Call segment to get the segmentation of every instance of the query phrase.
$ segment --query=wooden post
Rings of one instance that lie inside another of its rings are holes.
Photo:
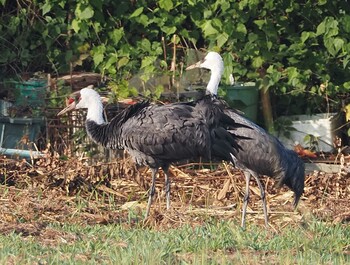
[[[271,104],[269,92],[267,88],[263,87],[260,91],[262,105],[262,109],[265,123],[265,126],[268,132],[272,134],[275,134],[273,118]]]
[[[175,84],[176,80],[175,81],[176,73],[176,34],[174,34],[173,37],[173,57],[171,63],[171,67],[170,71],[172,71],[172,87],[176,85]],[[179,100],[179,92],[177,87],[177,100]]]

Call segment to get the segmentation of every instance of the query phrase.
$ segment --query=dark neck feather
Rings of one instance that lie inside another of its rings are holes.
[[[87,119],[86,122],[86,129],[88,134],[92,139],[95,142],[107,148],[114,149],[122,149],[124,148],[121,137],[121,129],[127,120],[133,117],[139,113],[143,109],[148,106],[149,106],[149,102],[144,101],[144,102],[137,103],[125,109],[120,112],[108,123],[99,124],[93,120]]]
[[[89,136],[93,141],[107,148],[114,149],[123,149],[120,142],[120,126],[118,126],[118,121],[114,119],[109,123],[102,124],[98,124],[94,121],[90,120],[86,120],[86,129]]]

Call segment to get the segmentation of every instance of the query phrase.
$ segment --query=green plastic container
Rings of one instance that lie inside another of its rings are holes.
[[[243,112],[245,116],[253,122],[257,122],[257,118],[258,102],[259,96],[258,89],[253,81],[248,83],[237,83],[233,85],[229,86],[220,86],[226,93],[224,99],[226,100],[230,107],[237,109]]]
[[[41,127],[44,123],[44,117],[38,118],[20,118],[0,117],[0,148],[11,149],[28,149],[28,146],[20,142],[23,137],[25,137],[31,142],[36,142],[38,136],[40,131]]]
[[[18,96],[16,99],[16,105],[40,107],[45,105],[45,101],[47,82],[46,80],[30,80],[32,81],[20,82],[16,82],[16,89],[18,92]]]

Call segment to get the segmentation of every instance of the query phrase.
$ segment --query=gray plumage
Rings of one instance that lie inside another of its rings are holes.
[[[269,134],[262,128],[229,108],[226,108],[224,112],[237,122],[241,124],[249,126],[251,129],[240,127],[236,130],[231,132],[238,136],[244,136],[248,139],[237,137],[236,143],[242,148],[233,150],[236,166],[244,170],[250,170],[260,175],[266,175],[276,180],[278,188],[285,184],[295,193],[294,206],[297,206],[304,189],[304,173],[305,169],[303,161],[298,157],[297,153],[284,147],[284,145],[275,137]]]
[[[61,115],[67,111],[76,108],[88,108],[86,124],[87,133],[95,142],[112,149],[125,149],[131,156],[137,164],[149,166],[152,171],[152,181],[146,213],[147,218],[155,189],[155,178],[159,168],[164,169],[166,184],[167,209],[170,207],[170,184],[168,171],[169,165],[173,162],[189,159],[196,159],[200,157],[211,159],[213,154],[230,153],[239,148],[235,143],[233,131],[240,125],[224,113],[221,104],[217,104],[209,97],[205,97],[194,104],[178,103],[163,105],[154,105],[147,102],[137,103],[118,113],[110,122],[106,123],[102,117],[103,107],[100,97],[97,92],[90,88],[85,88],[80,91],[79,102],[74,106],[69,106],[58,114]]]
[[[221,99],[221,105],[226,114],[242,126],[233,131],[227,130],[235,135],[235,143],[241,148],[236,148],[230,153],[231,159],[235,166],[242,170],[246,178],[246,190],[244,200],[242,215],[242,227],[245,227],[245,220],[247,204],[249,197],[249,183],[251,174],[256,180],[260,190],[263,203],[263,207],[266,227],[268,224],[268,219],[264,188],[259,178],[260,175],[265,175],[276,180],[279,187],[285,185],[293,191],[295,196],[293,205],[296,207],[303,192],[304,188],[305,170],[303,162],[294,151],[286,149],[280,141],[275,137],[269,134],[262,128],[241,115],[239,111],[233,109],[227,106],[226,102]],[[220,55],[215,52],[209,52],[204,59],[188,67],[187,70],[197,68],[203,68],[211,70],[211,76],[206,91],[214,97],[217,95],[218,87],[224,68],[223,61]],[[222,156],[222,159],[230,161],[228,157]]]
[[[86,119],[86,128],[89,136],[96,142],[107,148],[116,149],[124,149],[129,152],[137,164],[149,166],[153,168],[163,167],[165,165],[182,160],[202,157],[207,159],[211,159],[211,151],[213,147],[219,139],[226,143],[218,146],[218,149],[224,146],[227,151],[227,144],[234,144],[234,135],[228,134],[226,128],[230,127],[234,130],[238,125],[222,113],[222,118],[218,118],[218,114],[212,115],[212,113],[218,113],[218,104],[206,105],[201,101],[195,104],[181,104],[153,105],[148,102],[137,103],[124,110],[115,116],[109,123],[99,124],[92,120]],[[238,146],[232,146],[231,153]]]

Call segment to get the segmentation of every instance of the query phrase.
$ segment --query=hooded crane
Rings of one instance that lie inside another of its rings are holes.
[[[259,178],[262,175],[269,176],[277,181],[277,187],[281,187],[284,184],[294,192],[294,207],[296,207],[303,192],[304,188],[304,163],[294,151],[286,149],[280,141],[275,137],[267,133],[265,130],[241,115],[237,110],[227,107],[227,104],[222,100],[222,105],[225,106],[224,112],[236,122],[244,126],[237,128],[234,132],[236,140],[235,142],[240,148],[233,150],[232,161],[235,166],[243,171],[246,179],[246,186],[243,204],[241,227],[245,227],[246,210],[249,198],[249,184],[251,175],[255,178],[261,193],[265,223],[268,227],[268,218],[264,188]],[[217,52],[209,52],[204,59],[186,68],[186,70],[197,68],[202,68],[209,69],[211,73],[210,79],[206,89],[214,98],[217,96],[218,87],[223,73],[224,67],[222,58]]]
[[[169,167],[172,162],[190,159],[196,159],[200,157],[210,159],[213,153],[225,156],[229,153],[233,153],[233,149],[238,148],[232,133],[238,125],[229,116],[225,115],[218,104],[214,104],[210,97],[204,98],[195,104],[177,103],[162,105],[154,105],[146,101],[132,105],[119,113],[109,122],[105,122],[103,115],[103,106],[99,94],[90,86],[72,94],[69,105],[56,115],[61,115],[72,109],[87,108],[86,129],[89,137],[106,148],[115,149],[125,149],[131,156],[137,164],[150,167],[152,174],[152,180],[145,218],[148,217],[153,196],[155,192],[155,180],[158,169],[162,168],[165,174],[165,184],[167,209],[170,209],[170,192]],[[80,98],[77,103],[71,98]]]

